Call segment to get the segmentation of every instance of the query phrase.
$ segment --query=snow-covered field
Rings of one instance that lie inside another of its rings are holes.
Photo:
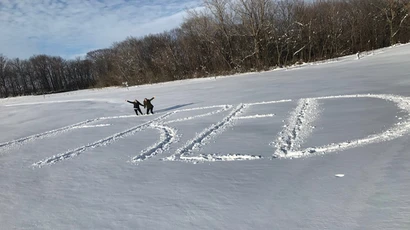
[[[128,88],[113,88],[80,91],[51,95],[0,99],[0,229],[262,229],[410,229],[410,45],[400,45],[366,54],[359,60],[353,55],[323,63],[259,73],[252,73],[234,76],[191,80]],[[125,101],[153,97],[155,115],[136,116],[131,105]]]

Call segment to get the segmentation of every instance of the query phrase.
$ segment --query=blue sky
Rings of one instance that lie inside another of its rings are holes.
[[[152,33],[158,33],[178,27],[183,20],[186,9],[200,7],[201,0],[0,0],[0,53],[10,58],[27,58],[35,54],[43,54],[60,56],[69,59],[81,56],[91,50],[110,47],[113,42],[119,42],[130,36],[140,37]]]

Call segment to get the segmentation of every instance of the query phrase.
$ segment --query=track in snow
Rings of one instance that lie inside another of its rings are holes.
[[[41,167],[59,162],[60,161],[68,159],[79,155],[85,151],[94,148],[107,145],[117,140],[118,139],[126,137],[132,135],[137,132],[145,129],[149,127],[152,123],[163,120],[172,114],[172,112],[163,115],[157,118],[137,126],[131,128],[121,132],[115,134],[87,145],[77,148],[73,150],[70,150],[64,153],[55,155],[46,159],[37,162],[31,165],[37,167]]]
[[[299,148],[304,141],[306,137],[310,135],[313,129],[312,123],[318,118],[318,104],[317,100],[313,99],[300,99],[297,108],[291,115],[285,128],[280,134],[275,145],[276,149],[274,157],[286,156],[288,152],[292,152]]]
[[[234,117],[243,112],[245,108],[246,108],[244,104],[241,104],[236,108],[227,116],[220,122],[212,125],[208,128],[203,131],[194,138],[189,141],[182,147],[177,150],[172,156],[165,158],[165,160],[175,161],[178,160],[185,160],[189,159],[189,155],[191,155],[191,150],[198,149],[204,145],[209,142],[209,140],[218,134],[231,125]]]
[[[63,153],[58,154],[32,164],[33,167],[41,167],[57,163],[57,162],[77,156],[90,149],[107,145],[113,143],[118,139],[126,137],[148,128],[160,129],[161,133],[160,141],[147,149],[142,151],[140,155],[131,159],[132,163],[140,162],[168,149],[170,144],[176,141],[177,136],[176,135],[177,130],[173,128],[163,125],[171,123],[195,119],[201,117],[213,115],[227,110],[231,108],[231,105],[219,105],[217,106],[211,106],[180,110],[169,112],[164,115],[140,125],[131,128],[94,142]],[[221,109],[203,114],[169,121],[166,121],[167,118],[174,114],[182,112],[209,109],[211,108],[221,108]],[[135,117],[135,115],[129,115],[125,116],[107,117],[102,117],[91,120],[88,123],[101,120]],[[76,128],[83,128],[86,123],[82,122],[66,130],[69,130]]]
[[[303,149],[297,149],[295,148],[291,149],[285,153],[284,151],[278,152],[278,149],[273,155],[273,157],[288,158],[298,158],[318,155],[322,155],[328,153],[354,148],[370,144],[393,140],[402,136],[410,134],[410,118],[408,115],[408,118],[395,124],[390,128],[380,133],[371,135],[360,139],[353,140],[349,140],[342,142],[338,143],[334,143],[322,146],[310,147]],[[368,98],[374,98],[392,102],[395,103],[398,108],[410,115],[410,98],[395,95],[373,94],[359,94],[357,95],[345,95],[311,98],[309,99],[316,100],[341,99]]]
[[[210,142],[210,140],[215,138],[219,134],[228,128],[233,126],[236,120],[246,119],[269,118],[274,117],[274,114],[270,114],[247,116],[239,116],[247,109],[253,105],[273,104],[280,103],[289,102],[292,100],[281,100],[277,101],[259,102],[253,103],[241,104],[230,113],[229,115],[222,119],[222,121],[216,124],[212,125],[204,130],[195,137],[189,141],[182,147],[177,150],[174,154],[169,157],[162,159],[168,161],[180,161],[198,163],[196,162],[221,161],[227,161],[250,160],[262,159],[262,156],[258,155],[238,154],[215,154],[217,153],[209,154],[201,154],[197,156],[192,156],[192,150],[199,149]]]
[[[124,115],[122,116],[101,117],[97,118],[91,119],[84,121],[71,125],[48,131],[41,133],[32,135],[15,140],[10,141],[2,143],[0,143],[0,152],[2,149],[6,149],[22,145],[31,142],[41,139],[47,138],[52,136],[56,136],[73,130],[76,129],[83,128],[102,127],[107,126],[110,124],[95,125],[93,126],[88,124],[102,120],[125,118],[136,117],[133,115]]]
[[[186,121],[203,117],[209,116],[220,113],[226,111],[231,108],[232,108],[232,105],[217,105],[215,106],[201,107],[195,108],[178,110],[174,112],[174,114],[183,112],[187,112],[201,110],[207,109],[220,108],[219,110],[212,111],[207,113],[198,115],[181,118],[163,122],[165,124],[169,124],[177,122],[182,122]]]
[[[152,157],[156,155],[166,151],[172,143],[176,141],[177,137],[177,133],[176,129],[164,125],[158,124],[152,124],[152,127],[156,129],[160,130],[161,134],[160,137],[160,141],[151,146],[146,149],[141,151],[141,154],[132,158],[131,162],[133,163],[137,163]]]
[[[230,114],[225,117],[219,122],[208,127],[178,149],[171,156],[161,159],[168,161],[203,162],[247,160],[261,159],[261,155],[249,154],[218,154],[214,153],[194,155],[192,151],[200,149],[228,128],[237,125],[236,121],[246,119],[275,119],[275,113],[259,114],[251,116],[240,116],[244,111],[255,105],[261,105],[291,102],[293,100],[281,100],[277,101],[269,101],[241,104],[232,110],[232,105],[222,105],[185,109],[169,112],[157,118],[142,124],[112,135],[92,143],[55,155],[32,164],[35,167],[41,167],[59,162],[77,156],[90,149],[107,145],[113,143],[118,139],[126,137],[148,128],[160,130],[160,137],[158,141],[146,149],[142,150],[140,154],[132,158],[131,162],[138,163],[164,152],[178,139],[177,130],[168,124],[183,122],[204,117],[231,110]],[[375,98],[395,103],[398,108],[410,114],[410,98],[392,95],[359,94],[361,95],[343,95],[300,99],[297,107],[288,120],[287,124],[277,137],[275,145],[275,151],[272,156],[276,158],[296,158],[328,153],[366,145],[379,142],[388,141],[410,133],[410,116],[395,124],[390,128],[378,134],[374,134],[360,139],[301,149],[300,146],[312,132],[312,124],[319,116],[318,103],[322,100],[365,98]],[[107,126],[111,124],[90,125],[90,123],[103,120],[117,119],[135,117],[135,115],[126,115],[124,116],[102,117],[88,120],[75,124],[3,143],[0,143],[0,150],[9,148],[40,139],[61,134],[75,129]],[[206,113],[170,120],[170,116],[174,114],[205,109],[216,109]]]

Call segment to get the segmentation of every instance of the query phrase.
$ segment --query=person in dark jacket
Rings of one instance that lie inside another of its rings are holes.
[[[155,97],[153,97],[150,99],[145,98],[143,103],[144,107],[145,108],[147,109],[147,113],[145,114],[149,114],[151,110],[152,115],[153,113],[154,115],[153,108],[154,107],[151,102]]]
[[[138,112],[142,114],[140,115],[143,115],[142,110],[141,112],[140,106],[144,106],[145,108],[145,105],[141,104],[136,98],[135,101],[132,101],[126,100],[127,102],[133,104],[134,106],[134,110],[137,116],[139,115]]]

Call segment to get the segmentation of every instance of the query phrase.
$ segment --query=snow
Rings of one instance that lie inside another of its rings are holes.
[[[354,55],[332,60],[270,71],[212,78],[188,80],[134,87],[95,89],[48,95],[0,99],[0,221],[2,229],[407,229],[410,225],[410,154],[410,87],[408,58],[410,54],[410,45],[406,44],[360,54],[360,60]],[[123,101],[153,97],[155,115],[136,116],[131,105]]]

